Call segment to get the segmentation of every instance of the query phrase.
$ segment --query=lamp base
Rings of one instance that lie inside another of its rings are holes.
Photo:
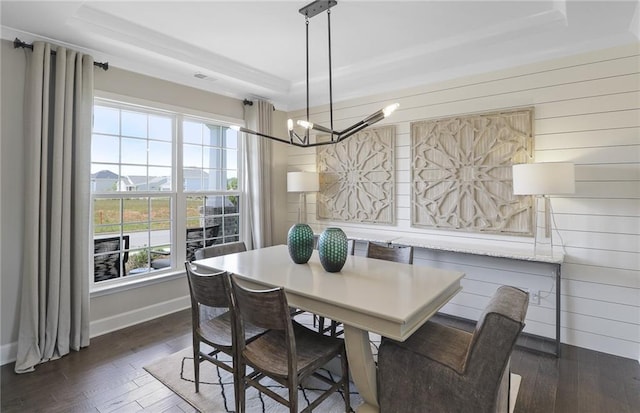
[[[550,201],[548,197],[544,196],[537,196],[535,199],[535,230],[534,251],[534,255],[539,256],[544,256],[553,257],[553,248],[552,231],[550,217]]]
[[[304,192],[300,192],[299,197],[298,218],[298,223],[306,224],[307,220],[306,195],[306,193]]]

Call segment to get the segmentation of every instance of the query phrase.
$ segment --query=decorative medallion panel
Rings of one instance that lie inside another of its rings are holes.
[[[337,144],[317,147],[318,172],[320,173],[320,191],[317,197],[317,217],[323,219],[365,223],[394,224],[395,196],[395,126],[386,126],[366,129]]]
[[[517,197],[513,195],[512,164],[527,163],[533,153],[533,108],[510,111],[469,115],[415,122],[411,123],[411,226],[429,228],[533,236],[533,218],[530,197]]]

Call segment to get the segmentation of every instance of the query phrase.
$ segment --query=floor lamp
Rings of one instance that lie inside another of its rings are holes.
[[[299,193],[298,223],[306,223],[306,217],[307,213],[306,208],[306,193],[311,192],[319,192],[319,174],[316,172],[287,172],[287,192],[295,192]]]
[[[534,163],[513,165],[513,191],[515,195],[535,195],[534,203],[535,211],[535,232],[534,255],[553,256],[552,225],[552,213],[550,195],[571,194],[575,192],[575,167],[573,163],[563,162],[544,162],[542,163]]]

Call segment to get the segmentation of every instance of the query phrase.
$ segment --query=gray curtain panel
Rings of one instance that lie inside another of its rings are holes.
[[[24,161],[25,187],[25,212],[20,319],[17,358],[14,370],[18,373],[33,371],[36,365],[89,345],[89,295],[90,217],[90,153],[93,91],[93,58],[58,46],[56,56],[51,56],[51,45],[35,41],[32,52],[26,51],[28,61],[25,91],[25,118],[24,137],[26,144],[26,157]]]
[[[271,142],[267,139],[252,135],[244,134],[245,143],[244,174],[247,202],[246,212],[244,216],[244,239],[249,249],[268,247],[272,245],[271,204]],[[271,135],[273,107],[269,102],[257,100],[252,106],[246,107],[245,120],[248,128],[258,132]]]

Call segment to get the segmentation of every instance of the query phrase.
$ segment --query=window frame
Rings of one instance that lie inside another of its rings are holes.
[[[189,196],[226,196],[235,195],[239,197],[238,209],[239,225],[238,239],[243,240],[245,222],[243,218],[246,205],[246,200],[243,175],[245,158],[243,154],[245,149],[242,140],[242,134],[237,133],[237,190],[231,192],[224,190],[185,190],[183,175],[183,132],[182,123],[186,120],[206,123],[227,127],[235,125],[244,125],[244,120],[217,114],[204,112],[169,104],[96,90],[94,96],[92,107],[96,105],[112,106],[119,109],[130,109],[172,117],[172,176],[172,191],[120,191],[105,193],[94,193],[92,187],[90,193],[90,239],[94,240],[94,199],[101,198],[151,197],[171,198],[172,208],[170,238],[171,246],[186,245],[186,230],[187,218],[186,201]],[[90,291],[93,296],[163,281],[181,276],[186,272],[180,265],[186,258],[186,249],[175,247],[176,253],[172,255],[172,265],[166,268],[139,274],[96,282],[94,274],[94,257],[93,248],[90,249],[89,265]]]

